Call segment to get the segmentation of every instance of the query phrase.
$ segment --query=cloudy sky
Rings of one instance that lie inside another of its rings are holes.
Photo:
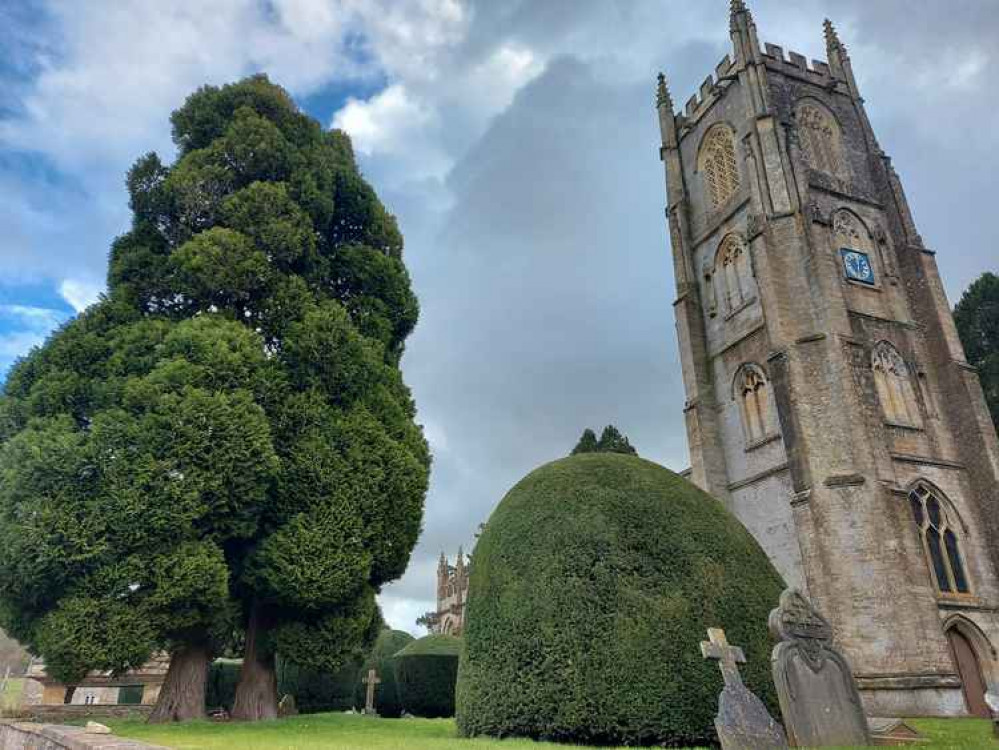
[[[729,49],[726,0],[89,0],[3,0],[0,4],[0,371],[101,293],[110,240],[130,223],[122,177],[133,159],[152,149],[172,159],[168,115],[193,89],[265,71],[321,123],[350,132],[365,173],[400,220],[422,315],[403,364],[436,458],[422,538],[406,577],[386,589],[381,600],[390,624],[416,632],[415,617],[433,606],[435,557],[472,543],[475,530],[509,487],[532,467],[567,453],[584,427],[616,423],[645,456],[678,470],[687,463],[681,408],[683,399],[672,316],[672,274],[663,217],[664,191],[652,102],[655,72],[666,70],[676,101],[683,102]],[[812,57],[824,57],[820,22],[830,14],[848,46],[876,131],[903,178],[923,237],[937,255],[952,302],[981,271],[999,267],[993,201],[999,131],[994,125],[999,80],[990,70],[999,49],[999,3],[994,0],[799,0],[752,0],[760,37]]]

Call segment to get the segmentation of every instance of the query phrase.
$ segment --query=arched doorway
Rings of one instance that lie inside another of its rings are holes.
[[[952,627],[947,630],[947,637],[951,647],[955,663],[961,678],[964,697],[969,714],[984,718],[990,718],[990,713],[985,698],[986,686],[979,658],[970,640],[956,627]]]

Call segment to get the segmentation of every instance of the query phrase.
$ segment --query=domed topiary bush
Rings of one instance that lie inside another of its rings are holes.
[[[394,662],[400,699],[404,711],[417,716],[430,718],[454,716],[455,711],[455,690],[461,642],[459,638],[450,635],[432,634],[411,643],[395,655]]]
[[[368,655],[364,660],[355,680],[355,704],[358,709],[364,709],[366,700],[366,684],[362,682],[370,669],[374,668],[380,681],[375,688],[375,708],[379,716],[387,718],[398,718],[402,712],[395,676],[393,658],[396,653],[415,640],[411,634],[402,631],[385,628],[380,633]]]
[[[575,456],[542,466],[516,485],[493,512],[475,548],[457,689],[457,724],[462,735],[520,736],[592,744],[709,744],[715,741],[713,722],[722,681],[716,662],[702,660],[699,645],[709,626],[724,627],[731,643],[742,646],[749,661],[741,671],[748,686],[772,706],[776,705],[770,674],[767,618],[783,587],[780,577],[751,535],[719,502],[669,470],[634,456],[592,453]]]

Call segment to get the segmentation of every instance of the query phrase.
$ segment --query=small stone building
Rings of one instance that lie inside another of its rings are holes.
[[[154,657],[140,669],[130,671],[118,676],[105,672],[92,672],[75,688],[71,705],[151,705],[155,703],[162,687],[169,664],[169,658],[165,653]],[[41,705],[63,705],[67,686],[48,676],[42,660],[33,660],[26,673],[26,677],[42,685]]]
[[[685,416],[694,482],[724,502],[755,536],[790,586],[801,587],[832,622],[836,641],[851,661],[868,713],[877,716],[985,714],[984,690],[999,691],[999,579],[999,446],[976,372],[966,363],[934,257],[918,233],[898,175],[871,127],[846,48],[826,21],[827,61],[812,61],[772,44],[760,45],[752,16],[742,0],[732,0],[730,22],[733,56],[725,56],[679,113],[661,75],[656,96],[668,198],[666,211],[676,282],[675,314],[686,397]]]
[[[443,551],[440,557],[437,574],[437,609],[427,620],[432,633],[460,636],[463,629],[470,573],[470,565],[466,564],[462,548],[459,548],[455,563],[452,567]]]

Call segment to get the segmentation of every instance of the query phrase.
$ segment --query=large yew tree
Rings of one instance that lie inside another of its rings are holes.
[[[994,423],[999,429],[999,275],[986,271],[963,294],[954,311],[955,323],[969,363],[977,368],[986,401]]]
[[[276,717],[275,653],[299,665],[332,670],[374,638],[381,624],[374,593],[404,571],[420,529],[430,458],[398,363],[419,311],[402,258],[402,239],[394,220],[359,173],[347,135],[324,130],[263,76],[232,85],[201,88],[171,117],[178,158],[168,167],[153,153],[141,158],[127,175],[134,225],[111,247],[108,295],[16,365],[5,384],[0,421],[0,625],[45,658],[50,673],[71,685],[92,669],[119,671],[139,666],[156,650],[167,649],[173,659],[152,720],[178,720],[203,716],[205,675],[212,656],[236,634],[246,653],[232,713],[243,720]]]

